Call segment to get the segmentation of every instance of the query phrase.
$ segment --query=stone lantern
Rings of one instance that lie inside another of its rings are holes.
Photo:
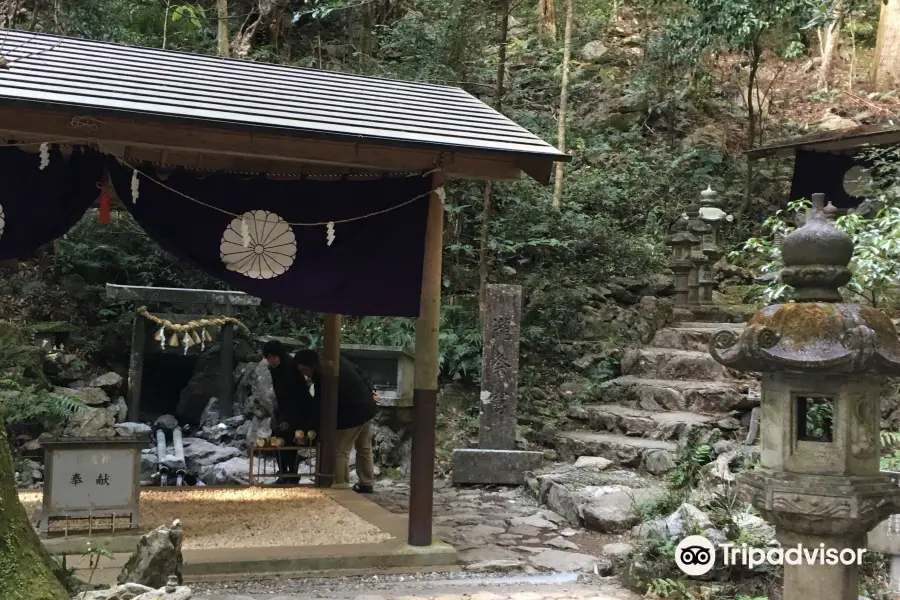
[[[695,306],[701,304],[701,289],[700,282],[708,279],[707,273],[711,265],[710,260],[704,252],[704,240],[712,230],[711,226],[700,218],[700,205],[692,201],[686,208],[685,215],[687,219],[687,232],[691,234],[697,238],[697,242],[691,249],[691,259],[693,263],[693,268],[689,273],[688,288],[689,286],[688,303]]]
[[[670,230],[671,234],[667,243],[673,248],[670,260],[670,268],[675,276],[675,305],[682,308],[688,304],[689,284],[689,275],[694,266],[691,257],[692,248],[700,242],[695,236],[687,232],[688,220],[682,216],[675,222]]]
[[[795,289],[795,302],[770,306],[757,313],[739,335],[731,329],[715,332],[709,350],[716,361],[733,369],[762,372],[761,465],[740,478],[740,491],[775,528],[777,537],[784,546],[855,551],[866,547],[866,533],[894,511],[900,490],[879,472],[880,391],[884,376],[900,376],[900,342],[892,321],[881,311],[868,306],[843,303],[839,290],[852,278],[848,267],[854,250],[851,238],[831,225],[823,210],[823,194],[816,194],[805,224],[784,238],[781,248],[784,262],[782,281]],[[784,599],[857,600],[859,566],[839,564],[784,564]]]
[[[713,291],[716,286],[711,267],[723,256],[722,245],[722,226],[729,217],[721,208],[721,203],[716,192],[709,187],[701,193],[699,218],[709,226],[709,230],[704,234],[701,243],[701,251],[707,259],[706,268],[699,276],[699,304],[704,305],[711,305],[713,301]]]

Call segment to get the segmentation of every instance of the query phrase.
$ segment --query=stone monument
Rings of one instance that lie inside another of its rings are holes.
[[[519,338],[522,304],[521,286],[491,284],[486,287],[484,326],[482,385],[480,396],[480,416],[479,449],[454,449],[452,461],[454,483],[519,485],[524,483],[524,474],[540,467],[543,453],[516,450],[517,400],[519,354]]]
[[[672,225],[671,234],[667,244],[672,247],[672,253],[670,259],[670,268],[673,272],[675,277],[675,306],[679,308],[687,308],[689,293],[689,277],[694,265],[691,256],[692,248],[699,243],[698,239],[687,231],[688,221],[686,216],[682,216]]]
[[[839,289],[852,279],[848,266],[854,250],[851,238],[831,225],[823,211],[823,194],[816,194],[805,224],[784,238],[781,248],[785,266],[781,280],[795,289],[795,302],[770,306],[755,315],[741,334],[729,329],[717,331],[710,341],[710,353],[720,363],[733,369],[762,372],[762,444],[760,465],[740,478],[740,491],[776,529],[776,536],[784,546],[855,552],[866,547],[866,533],[895,510],[900,491],[879,469],[880,390],[885,375],[900,376],[900,342],[897,331],[886,314],[872,307],[843,303]],[[857,600],[859,572],[857,564],[785,564],[783,599]]]

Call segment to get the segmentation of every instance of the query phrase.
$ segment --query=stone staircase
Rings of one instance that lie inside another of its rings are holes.
[[[725,326],[740,331],[744,324],[701,322],[684,322],[658,331],[647,347],[628,350],[622,361],[622,376],[601,385],[597,404],[573,405],[568,412],[570,430],[558,433],[554,442],[561,459],[570,460],[580,456],[601,456],[626,467],[643,468],[652,473],[663,473],[673,467],[679,441],[693,431],[720,430],[725,438],[736,437],[742,426],[741,419],[759,404],[758,382],[753,374],[741,373],[720,365],[709,354],[707,348],[713,332]]]

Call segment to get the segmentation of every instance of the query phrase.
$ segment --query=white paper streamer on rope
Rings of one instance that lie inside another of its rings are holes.
[[[443,186],[440,187],[434,190],[434,192],[442,203],[445,201],[446,195],[445,190]]]
[[[50,161],[50,147],[49,143],[45,142],[40,145],[40,164],[39,169],[43,170],[49,165]]]
[[[137,170],[134,170],[131,181],[131,189],[132,201],[136,206],[139,196],[139,175]]]
[[[331,246],[335,240],[335,226],[334,222],[328,222],[326,225],[326,237],[327,245]]]
[[[188,353],[189,349],[192,344],[192,342],[190,338],[190,334],[189,332],[184,335],[183,341],[184,353],[185,357]]]
[[[246,216],[246,214],[242,216],[241,223],[241,232],[243,247],[248,248],[250,244],[249,227]]]
[[[161,327],[158,334],[160,342],[160,346],[161,350],[165,350],[166,338],[165,331],[165,327]]]

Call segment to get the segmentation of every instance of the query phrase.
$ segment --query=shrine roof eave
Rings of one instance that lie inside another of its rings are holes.
[[[511,181],[521,179],[522,172],[544,185],[549,183],[556,162],[569,162],[569,155],[553,156],[488,151],[420,142],[400,142],[375,138],[353,138],[325,133],[286,130],[264,125],[250,127],[208,120],[166,117],[117,111],[103,111],[43,103],[26,103],[0,98],[0,137],[19,142],[64,141],[72,145],[85,144],[120,157],[182,167],[243,171],[259,170],[241,165],[263,161],[270,163],[271,172],[292,172],[302,165],[319,165],[319,172],[422,172],[440,166],[447,176],[483,180]],[[73,129],[72,123],[82,123],[85,130]]]
[[[547,184],[555,164],[571,158],[462,89],[447,86],[379,78],[48,35],[6,30],[0,48],[4,62],[0,79],[0,135],[30,136],[27,141],[55,141],[61,138],[94,143],[111,152],[168,152],[168,164],[194,167],[199,155],[311,163],[388,172],[428,170],[440,165],[447,175],[486,179],[518,179],[523,172]]]
[[[900,142],[900,127],[889,122],[875,125],[867,125],[836,131],[821,132],[790,138],[745,151],[747,158],[753,160],[777,156],[793,156],[799,150],[839,153],[844,152],[855,152],[867,147],[894,144]]]

